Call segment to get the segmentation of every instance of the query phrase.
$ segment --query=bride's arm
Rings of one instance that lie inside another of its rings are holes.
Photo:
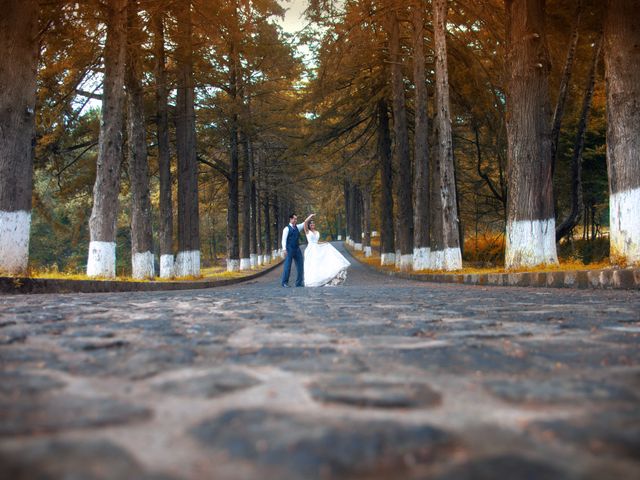
[[[303,223],[305,235],[307,235],[309,234],[308,223],[314,216],[316,214],[310,214],[304,221],[304,223]]]

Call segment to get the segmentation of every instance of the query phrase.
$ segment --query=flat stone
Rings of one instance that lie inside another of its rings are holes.
[[[423,383],[380,381],[366,380],[345,376],[313,384],[309,387],[310,393],[315,400],[320,402],[342,404],[357,407],[380,408],[404,408],[431,407],[439,405],[441,401],[441,395]]]
[[[565,420],[555,420],[536,422],[529,427],[529,431],[535,435],[546,439],[551,438],[576,444],[595,454],[606,454],[626,457],[638,462],[640,449],[640,411],[635,403],[634,407],[616,410],[603,411],[593,415],[582,416]]]
[[[153,413],[145,407],[139,406],[108,398],[94,398],[69,395],[57,395],[44,397],[30,398],[16,402],[5,400],[0,400],[0,436],[7,436],[54,432],[72,429],[85,429],[113,425],[118,425],[150,419]]]
[[[18,448],[10,450],[6,449],[0,450],[0,477],[13,480],[52,479],[85,480],[112,480],[129,479],[152,480],[171,480],[169,476],[145,472],[142,468],[129,453],[120,447],[106,440],[85,440],[77,442],[57,440],[39,440]]]
[[[348,419],[327,420],[296,416],[262,410],[232,410],[192,428],[192,433],[204,446],[223,451],[235,458],[259,463],[282,472],[283,478],[323,478],[361,475],[365,478],[373,473],[384,476],[384,472],[397,476],[404,468],[418,464],[427,464],[437,459],[441,460],[455,444],[453,437],[443,430],[427,425],[406,425],[385,421],[358,422]]]
[[[46,375],[27,372],[18,370],[16,371],[8,371],[0,372],[0,394],[12,397],[20,397],[26,395],[38,394],[44,392],[63,387],[64,383]]]
[[[633,392],[620,386],[592,380],[564,378],[536,379],[493,380],[484,382],[485,388],[494,395],[506,401],[514,403],[530,403],[534,404],[545,403],[557,403],[581,401],[603,401],[608,400],[621,401],[632,401],[638,398]]]
[[[182,380],[167,381],[154,386],[154,389],[161,392],[189,397],[210,398],[214,398],[258,385],[260,382],[253,377],[244,373],[230,370],[219,371]]]
[[[557,480],[570,480],[576,476],[547,462],[531,459],[517,455],[501,455],[487,458],[475,459],[453,468],[441,475],[436,476],[436,480],[485,480],[506,479]]]

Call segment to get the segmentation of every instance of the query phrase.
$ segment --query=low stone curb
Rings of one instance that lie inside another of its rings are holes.
[[[417,274],[384,270],[362,262],[355,256],[353,257],[365,266],[380,273],[404,279],[425,282],[462,284],[492,286],[542,287],[553,288],[602,289],[629,289],[636,290],[640,289],[640,268],[608,269],[576,271],[530,272],[510,273],[464,274]]]
[[[278,262],[266,269],[244,277],[214,280],[173,281],[165,282],[156,281],[138,282],[102,280],[78,280],[56,279],[21,277],[0,277],[0,293],[13,294],[79,293],[141,292],[150,291],[187,290],[219,287],[241,283],[255,279],[272,271],[282,264],[282,259]]]

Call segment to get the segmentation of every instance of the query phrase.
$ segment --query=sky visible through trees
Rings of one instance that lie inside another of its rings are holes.
[[[174,0],[166,3],[147,0],[6,0],[0,46],[0,270],[13,274],[31,270],[60,270],[104,277],[127,274],[139,278],[200,275],[201,267],[219,265],[231,271],[267,264],[279,255],[279,235],[291,211],[317,214],[317,225],[325,240],[345,239],[354,248],[402,270],[452,271],[468,267],[536,268],[565,262],[631,264],[640,262],[640,225],[634,206],[640,203],[638,114],[627,107],[639,101],[638,50],[624,46],[638,44],[640,0],[337,0]]]

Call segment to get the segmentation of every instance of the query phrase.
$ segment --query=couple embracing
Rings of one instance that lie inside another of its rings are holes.
[[[297,224],[297,214],[290,214],[289,223],[284,229],[282,235],[282,246],[285,256],[284,269],[281,283],[282,287],[288,287],[291,265],[295,261],[297,272],[296,287],[315,287],[327,285],[339,285],[345,281],[350,262],[329,243],[318,243],[320,234],[315,227],[314,214],[309,215],[301,225]],[[301,230],[304,230],[308,244],[303,256],[299,246],[299,239]]]

